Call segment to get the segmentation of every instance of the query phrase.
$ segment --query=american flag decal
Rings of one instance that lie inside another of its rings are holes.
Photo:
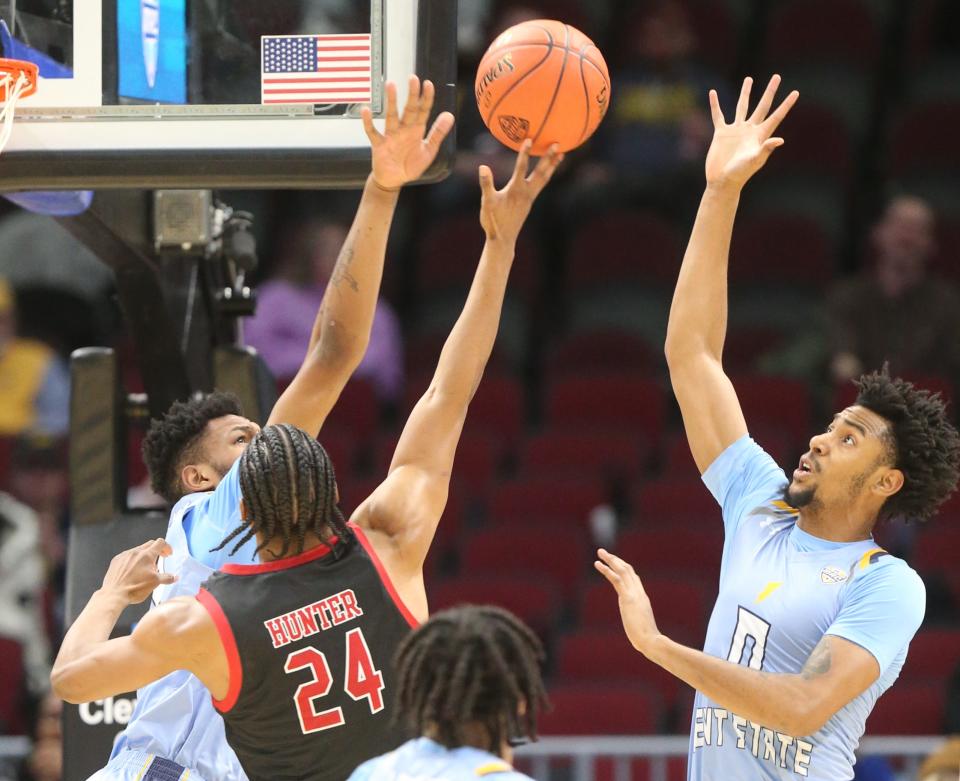
[[[285,104],[300,103],[317,104],[370,102],[371,98],[371,34],[336,35],[321,35],[261,36],[261,103],[266,104]]]

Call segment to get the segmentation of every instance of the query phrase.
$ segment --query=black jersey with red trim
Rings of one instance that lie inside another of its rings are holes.
[[[361,762],[397,747],[405,737],[392,723],[393,659],[398,645],[417,623],[400,600],[362,530],[351,524],[352,538],[334,543],[336,551],[324,544],[296,556],[256,565],[227,564],[206,582],[197,597],[215,621],[230,665],[230,686],[225,699],[213,703],[223,715],[227,738],[251,781],[344,781]]]

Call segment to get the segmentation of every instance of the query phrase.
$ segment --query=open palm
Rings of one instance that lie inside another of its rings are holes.
[[[428,80],[422,83],[415,75],[409,78],[409,92],[402,116],[398,113],[396,85],[392,82],[386,83],[386,107],[384,132],[380,133],[373,125],[372,113],[368,106],[363,109],[362,116],[365,131],[371,144],[372,154],[372,171],[375,182],[384,189],[397,189],[419,178],[434,160],[441,144],[455,123],[451,112],[442,112],[436,119],[425,138],[426,124],[433,106],[435,92],[433,84]]]
[[[481,202],[480,221],[488,239],[502,240],[515,242],[536,198],[550,180],[564,156],[556,144],[552,144],[546,155],[542,156],[532,172],[528,173],[532,141],[528,139],[522,145],[517,157],[512,177],[504,187],[499,190],[495,189],[493,174],[489,166],[483,164],[479,169],[479,179],[482,193]]]
[[[710,90],[710,105],[714,128],[714,136],[706,158],[706,178],[708,184],[729,184],[741,188],[751,176],[764,165],[773,150],[783,144],[783,138],[773,137],[775,131],[797,100],[799,93],[795,91],[791,92],[772,113],[770,112],[780,80],[779,75],[774,75],[752,114],[747,117],[752,83],[752,79],[748,77],[744,80],[733,121],[727,124],[720,108],[716,91]]]

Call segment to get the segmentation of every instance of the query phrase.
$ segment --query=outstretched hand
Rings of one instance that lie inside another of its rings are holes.
[[[431,80],[423,81],[422,88],[418,77],[412,74],[409,79],[408,97],[402,115],[398,112],[396,83],[388,82],[385,87],[386,99],[385,128],[382,134],[374,127],[372,113],[369,107],[364,107],[361,114],[364,129],[372,147],[372,175],[376,184],[386,190],[396,190],[420,177],[434,160],[442,142],[453,126],[455,117],[449,112],[441,112],[426,135],[426,124],[434,102],[435,90]]]
[[[639,578],[632,566],[615,555],[601,548],[598,552],[598,560],[594,564],[595,568],[608,580],[617,592],[622,622],[628,638],[635,649],[646,656],[653,640],[660,635],[655,620],[651,604]]]
[[[104,577],[102,590],[122,598],[129,604],[138,604],[149,596],[157,586],[172,583],[177,579],[173,574],[159,572],[157,566],[158,558],[172,555],[172,547],[163,539],[155,539],[114,556]]]
[[[771,114],[771,109],[775,95],[781,80],[779,75],[774,75],[752,114],[747,117],[753,80],[749,77],[744,79],[733,122],[727,123],[720,108],[716,90],[711,90],[709,94],[710,106],[714,127],[713,139],[706,158],[706,177],[708,185],[727,185],[740,188],[764,165],[772,152],[784,143],[783,139],[772,136],[800,95],[794,89]]]
[[[495,189],[493,175],[489,165],[479,166],[479,179],[482,194],[480,220],[488,240],[515,242],[535,200],[551,178],[564,156],[556,144],[552,145],[546,155],[541,157],[533,172],[528,174],[530,151],[533,142],[528,139],[523,144],[518,154],[512,177],[501,190]]]

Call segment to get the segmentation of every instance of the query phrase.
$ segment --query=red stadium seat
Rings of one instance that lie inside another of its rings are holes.
[[[897,682],[880,697],[866,723],[866,735],[931,735],[940,734],[944,727],[944,717],[945,695],[943,684]]]
[[[736,327],[731,326],[724,341],[723,356],[723,364],[726,370],[733,373],[753,371],[757,366],[758,361],[765,355],[775,350],[787,341],[787,335],[783,329],[768,325],[748,325]]]
[[[552,378],[574,375],[580,376],[592,373],[625,372],[647,372],[659,369],[664,363],[661,350],[654,350],[647,341],[631,333],[613,329],[602,329],[572,334],[553,348],[547,362],[547,375]]]
[[[26,733],[26,725],[24,721],[25,704],[25,673],[23,665],[23,647],[18,641],[5,637],[0,637],[0,735],[21,735]]]
[[[839,62],[865,69],[875,60],[879,49],[879,35],[874,19],[866,5],[858,0],[803,0],[796,2],[775,4],[768,24],[765,46],[766,60],[779,63],[783,67],[791,64],[823,60],[835,63]]]
[[[833,278],[836,251],[829,236],[814,220],[800,215],[780,214],[759,214],[750,217],[737,224],[734,232],[729,269],[731,284],[738,286],[749,285],[779,284],[820,289]],[[725,343],[724,358],[727,359],[728,347]]]
[[[910,558],[913,566],[922,573],[932,571],[948,572],[957,569],[958,550],[960,552],[960,527],[955,525],[935,524],[930,528],[925,528],[918,535],[914,549]]]
[[[524,421],[524,406],[523,387],[516,379],[506,376],[484,378],[470,406],[465,427],[465,435],[484,434],[497,436],[508,442],[513,442],[519,437]]]
[[[649,734],[656,732],[662,720],[662,707],[655,694],[639,687],[628,688],[621,685],[577,684],[565,685],[550,686],[549,695],[552,709],[540,716],[539,729],[541,735]]]
[[[378,400],[371,384],[363,379],[353,379],[348,382],[323,427],[324,435],[329,437],[342,435],[352,437],[357,443],[365,443],[370,441],[378,425],[380,408]]]
[[[585,522],[590,511],[607,500],[602,484],[586,467],[581,467],[581,476],[569,476],[559,481],[554,477],[536,477],[504,482],[497,486],[491,498],[488,517],[490,522],[499,526],[508,525],[536,525],[555,521],[572,530],[580,530]]]
[[[690,450],[685,432],[681,432],[668,436],[664,454],[663,471],[663,479],[671,481],[678,480],[691,481],[700,479],[700,474]]]
[[[899,679],[900,682],[929,682],[942,684],[956,672],[960,663],[960,629],[943,629],[923,629],[917,633],[909,647],[907,658]]]
[[[646,450],[641,439],[633,435],[610,432],[581,431],[576,429],[550,429],[530,438],[521,449],[520,460],[520,474],[527,476],[539,476],[548,477],[593,475],[628,479],[637,478],[646,459]]]
[[[680,516],[687,518],[693,516],[702,517],[705,523],[720,522],[721,515],[719,506],[699,477],[693,476],[688,480],[665,478],[640,485],[634,493],[632,504],[634,516],[643,527],[650,528],[657,528],[671,519]]]
[[[559,524],[552,527],[533,528],[508,526],[501,529],[476,532],[467,539],[462,548],[462,571],[464,575],[481,576],[512,574],[551,579],[567,594],[573,591],[587,567],[587,561],[592,549],[590,541],[574,527]]]
[[[567,292],[583,291],[627,283],[658,284],[671,286],[675,283],[682,256],[682,243],[675,227],[655,213],[639,211],[615,210],[598,215],[580,225],[571,241],[567,262]]]
[[[836,185],[843,186],[849,181],[855,161],[850,134],[845,119],[827,106],[814,103],[805,104],[801,102],[792,109],[777,132],[790,140],[771,159],[769,165],[776,175],[814,175],[831,179]],[[788,256],[797,257],[800,253],[790,243],[791,236],[785,235],[772,256],[775,260],[775,265],[784,267],[785,272],[798,281],[803,281],[802,268],[788,269]],[[735,235],[741,231],[737,227]]]
[[[433,221],[423,234],[420,241],[415,269],[415,283],[419,297],[428,299],[432,294],[461,288],[465,297],[468,290],[484,245],[484,234],[475,214],[471,213]],[[516,255],[517,260],[511,271],[511,291],[522,293],[524,298],[530,299],[536,292],[539,264],[536,244],[526,232],[519,236]]]
[[[811,433],[811,401],[809,388],[804,382],[784,377],[751,375],[740,375],[732,379],[749,428],[753,431],[764,429],[781,431],[797,444],[807,442]]]
[[[453,472],[451,480],[452,484],[465,489],[470,496],[483,495],[488,489],[495,476],[503,455],[504,443],[496,437],[472,431],[462,436],[457,448]],[[394,435],[381,438],[377,445],[374,461],[376,473],[386,475],[398,443],[398,437]]]
[[[671,708],[682,683],[676,677],[649,661],[633,648],[621,628],[607,630],[583,630],[564,636],[559,643],[555,668],[557,678],[565,683],[615,683],[639,684],[657,692],[665,705]],[[616,601],[611,589],[611,598]]]
[[[552,426],[567,426],[604,428],[625,432],[642,432],[654,443],[658,443],[662,432],[666,415],[666,398],[664,390],[658,382],[642,375],[624,374],[609,374],[567,378],[554,382],[549,389],[547,400],[547,419]]]
[[[892,174],[900,175],[926,172],[941,173],[947,170],[957,171],[955,142],[956,128],[960,126],[960,102],[934,102],[916,106],[903,116],[894,130],[890,146],[889,163]]]
[[[705,580],[662,575],[650,575],[641,567],[636,567],[653,606],[659,626],[675,640],[689,643],[697,647],[702,646],[709,614],[717,589],[716,582],[708,586]],[[580,601],[579,617],[581,626],[597,630],[604,629],[621,629],[621,621],[616,595],[611,586],[598,574],[591,585],[586,588]]]
[[[711,581],[719,578],[719,568],[723,545],[723,528],[718,518],[717,523],[698,526],[695,530],[679,535],[676,526],[668,522],[645,530],[635,530],[624,533],[617,542],[616,551],[619,556],[633,565],[642,576],[667,576],[678,579],[693,576]]]
[[[469,576],[442,581],[431,586],[429,593],[431,613],[461,604],[490,604],[499,606],[511,611],[528,624],[542,637],[547,637],[551,634],[560,606],[559,592],[552,584],[539,577],[534,578],[526,575],[511,576],[507,575],[499,576],[484,575],[483,577]]]

